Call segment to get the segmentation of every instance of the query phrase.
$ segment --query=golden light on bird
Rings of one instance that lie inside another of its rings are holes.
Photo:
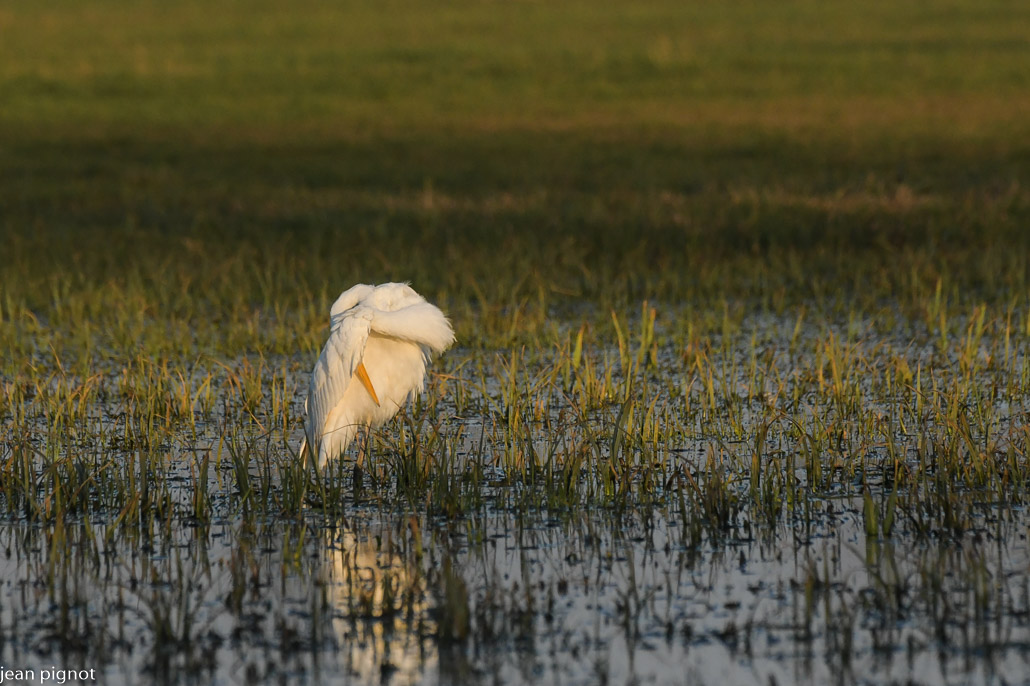
[[[320,469],[345,451],[360,429],[383,425],[393,417],[408,399],[424,391],[427,365],[433,356],[442,352],[455,342],[453,330],[446,316],[407,284],[387,283],[376,286],[359,283],[345,291],[337,298],[330,311],[330,333],[312,373],[305,409],[305,442],[300,454],[316,456]],[[360,465],[364,455],[363,450],[358,459]]]

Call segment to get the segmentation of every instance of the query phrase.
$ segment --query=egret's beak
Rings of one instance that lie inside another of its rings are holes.
[[[375,390],[368,375],[363,362],[360,362],[355,369],[355,374],[367,390],[378,407],[380,403]]]

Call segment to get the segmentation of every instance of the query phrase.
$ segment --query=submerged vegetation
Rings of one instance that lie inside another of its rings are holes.
[[[214,681],[496,683],[715,682],[1020,681],[1030,661],[1030,231],[1028,11],[1003,2],[917,6],[736,3],[733,7],[652,0],[638,4],[396,3],[393,7],[251,1],[242,6],[53,3],[0,8],[0,535],[0,665],[96,669],[102,683]],[[409,281],[451,316],[459,343],[434,365],[425,396],[373,437],[365,471],[344,460],[318,475],[299,462],[303,396],[335,295],[355,282]]]

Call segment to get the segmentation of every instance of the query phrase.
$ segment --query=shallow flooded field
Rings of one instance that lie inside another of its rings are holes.
[[[679,513],[663,510],[648,516],[602,512],[547,518],[488,514],[456,525],[362,511],[335,529],[322,522],[265,524],[254,529],[227,522],[184,530],[171,540],[131,549],[124,543],[95,543],[83,526],[70,527],[57,588],[52,594],[39,587],[55,543],[26,527],[7,527],[4,543],[21,562],[3,562],[7,664],[96,668],[101,683],[178,682],[199,678],[216,682],[357,683],[668,683],[825,683],[841,677],[847,683],[956,683],[1019,682],[1028,669],[1026,521],[984,524],[980,539],[963,545],[935,543],[914,549],[896,541],[868,542],[858,508],[841,508],[820,516],[804,541],[785,532],[769,540],[731,539],[723,546],[686,543],[674,520]]]
[[[483,354],[459,347],[439,360],[425,399],[373,436],[366,470],[347,460],[318,475],[297,461],[305,359],[268,357],[194,369],[191,383],[158,366],[79,376],[54,364],[24,370],[7,382],[3,485],[6,513],[0,536],[0,632],[4,665],[97,669],[99,683],[187,682],[374,683],[775,683],[1015,683],[1030,670],[1030,522],[1026,510],[1029,366],[1024,317],[1003,326],[975,311],[944,336],[918,332],[922,324],[909,321],[910,340],[856,320],[838,327],[799,316],[725,316],[716,332],[682,338],[678,313],[659,318],[648,304],[634,317],[610,320],[617,346],[598,345],[585,328],[567,330],[542,350]]]

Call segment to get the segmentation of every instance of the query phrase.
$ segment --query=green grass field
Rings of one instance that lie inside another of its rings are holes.
[[[766,298],[779,290],[804,296],[810,283],[856,296],[906,293],[943,277],[959,297],[983,286],[1025,292],[1026,178],[1030,115],[1024,31],[1030,20],[1016,3],[961,3],[912,8],[872,3],[830,10],[817,3],[743,4],[728,8],[652,3],[619,6],[472,3],[384,8],[330,3],[159,7],[145,3],[6,7],[0,14],[5,39],[0,46],[0,166],[6,253],[3,276],[10,307],[42,308],[57,287],[99,305],[98,284],[159,273],[171,289],[149,287],[141,297],[155,303],[192,284],[220,311],[241,300],[311,312],[312,296],[361,280],[409,279],[433,296],[454,298],[461,308],[472,298],[518,299],[517,289],[553,301],[629,302],[659,297],[678,301],[750,293],[758,271]],[[481,329],[474,310],[456,318],[467,342]],[[315,344],[311,321],[294,328],[307,349]]]
[[[1016,2],[486,2],[34,2],[15,0],[0,7],[0,541],[7,587],[0,586],[0,663],[15,670],[52,660],[101,670],[107,682],[212,680],[230,684],[243,666],[250,681],[393,678],[395,683],[474,683],[493,673],[500,682],[682,679],[649,663],[692,664],[697,682],[716,681],[704,662],[770,680],[1006,679],[1025,672],[1030,647],[1025,504],[1030,491],[1030,8]],[[354,282],[408,281],[452,317],[459,344],[436,363],[426,399],[377,435],[368,472],[359,477],[346,465],[312,479],[297,462],[302,396],[336,295]],[[629,667],[597,648],[614,641]],[[598,627],[585,639],[562,622]]]
[[[954,3],[904,7],[885,2],[830,9],[819,3],[739,3],[730,7],[654,2],[632,4],[450,3],[437,6],[254,2],[221,6],[179,4],[174,10],[149,3],[60,3],[43,8],[20,2],[0,10],[0,142],[5,232],[24,234],[30,225],[50,249],[29,241],[17,251],[48,253],[54,267],[10,259],[36,274],[31,283],[65,267],[76,250],[87,271],[97,230],[142,234],[148,242],[173,233],[202,237],[201,254],[257,249],[287,239],[300,265],[251,256],[252,268],[285,271],[304,283],[286,303],[338,280],[411,278],[430,291],[468,296],[471,281],[487,290],[525,274],[528,288],[557,286],[591,299],[605,293],[647,297],[653,288],[678,298],[693,295],[666,275],[700,263],[735,261],[743,253],[873,250],[909,246],[942,262],[1024,244],[1030,104],[1025,36],[1030,17],[1017,3]],[[560,253],[605,279],[581,285],[563,271]],[[662,270],[639,269],[632,245],[662,253]],[[454,256],[494,247],[500,235],[513,249],[456,264]],[[191,260],[187,251],[159,244],[163,261]],[[132,261],[148,272],[151,250],[143,243]],[[511,264],[512,253],[538,261],[537,270]],[[634,289],[629,282],[629,271],[652,272]],[[979,234],[981,250],[966,251],[972,233]],[[247,292],[254,280],[237,278],[237,287]]]

